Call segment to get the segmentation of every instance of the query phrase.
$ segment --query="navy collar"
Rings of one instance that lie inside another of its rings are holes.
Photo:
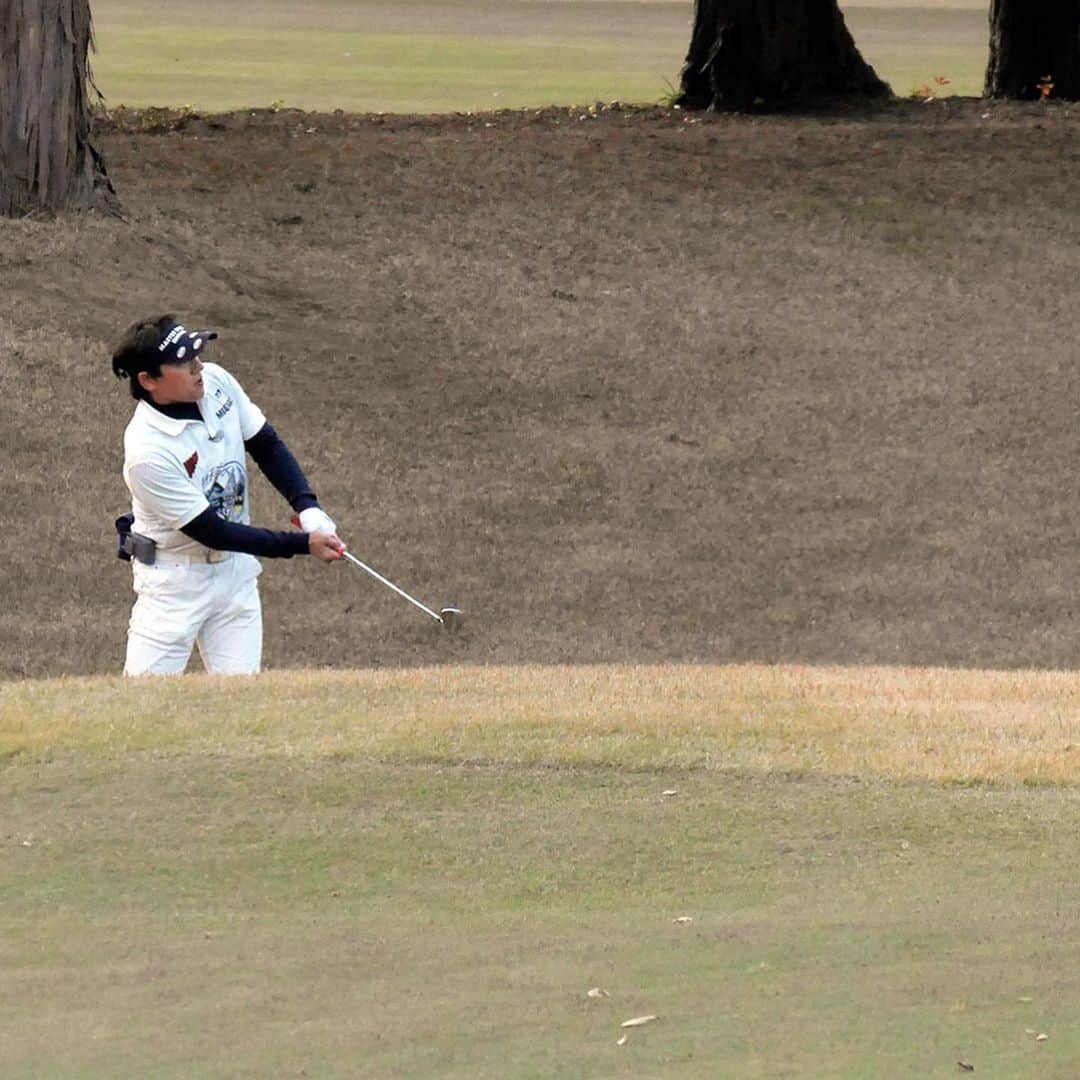
[[[203,417],[196,402],[180,402],[163,405],[157,403],[149,399],[145,399],[155,410],[172,419],[179,420],[193,420],[202,421]]]

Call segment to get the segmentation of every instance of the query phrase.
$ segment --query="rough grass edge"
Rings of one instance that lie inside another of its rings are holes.
[[[71,756],[113,760],[132,753],[203,754],[248,759],[270,756],[517,768],[614,768],[635,771],[706,771],[930,782],[953,785],[1074,786],[1080,784],[1080,674],[1059,672],[982,672],[919,668],[828,668],[754,665],[641,665],[530,667],[444,667],[406,670],[270,672],[256,678],[227,679],[199,676],[133,681],[115,677],[16,682],[0,685],[0,768]]]

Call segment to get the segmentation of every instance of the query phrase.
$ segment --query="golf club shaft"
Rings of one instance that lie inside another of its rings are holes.
[[[444,621],[441,616],[408,594],[396,585],[350,553],[346,551],[342,553],[344,557],[362,569],[440,623]]]

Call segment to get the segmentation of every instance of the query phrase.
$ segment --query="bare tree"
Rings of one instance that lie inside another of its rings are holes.
[[[990,55],[984,92],[986,97],[1029,99],[1049,96],[1080,100],[1080,0],[990,0]]]
[[[805,104],[836,97],[883,97],[892,92],[860,55],[835,0],[696,0],[691,44],[681,78],[681,105],[691,108],[743,109]]]
[[[89,68],[89,53],[94,44],[89,0],[0,0],[0,215],[20,215],[43,209],[56,211],[73,208],[115,209],[115,193],[109,181],[102,157],[91,144],[91,93],[97,94]]]

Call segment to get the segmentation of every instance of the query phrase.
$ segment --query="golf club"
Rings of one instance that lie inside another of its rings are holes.
[[[460,609],[453,607],[446,607],[437,613],[410,595],[362,561],[347,551],[342,553],[345,558],[360,568],[404,598],[438,622],[449,632],[453,632],[459,628],[463,619],[463,614]]]

